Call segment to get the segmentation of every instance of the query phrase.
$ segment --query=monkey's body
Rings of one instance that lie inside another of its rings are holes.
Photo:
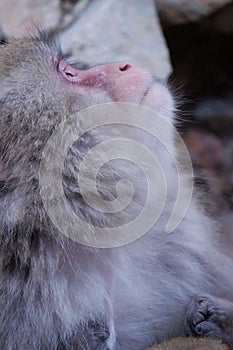
[[[0,348],[6,350],[62,350],[97,349],[142,350],[151,345],[173,336],[184,335],[184,320],[187,307],[192,297],[200,293],[207,293],[233,300],[233,260],[224,253],[224,242],[220,242],[213,223],[201,212],[196,203],[192,202],[181,225],[173,233],[165,233],[165,227],[171,210],[169,203],[176,200],[175,170],[168,163],[166,166],[169,192],[167,205],[159,220],[149,232],[131,244],[117,248],[101,249],[85,247],[61,234],[48,217],[42,203],[39,190],[39,166],[43,149],[49,137],[64,117],[80,109],[103,102],[120,101],[137,103],[141,100],[140,89],[145,89],[140,80],[149,78],[133,68],[126,83],[134,83],[138,78],[138,84],[135,89],[116,89],[111,80],[106,91],[106,82],[99,81],[99,72],[95,68],[82,77],[84,84],[79,83],[78,92],[74,83],[70,88],[59,74],[66,75],[65,67],[58,73],[51,57],[55,60],[57,54],[53,45],[41,39],[30,38],[4,45],[0,52],[0,104],[1,108],[0,121],[0,240]],[[74,185],[77,181],[77,159],[82,157],[83,148],[74,143],[64,166],[64,192],[77,213],[84,211],[87,220],[92,214],[80,198],[80,194]],[[152,83],[157,92],[154,98],[154,108],[172,120],[172,100],[166,89],[157,83]],[[121,171],[135,177],[135,187],[139,192],[136,205],[142,208],[140,176],[134,175],[135,168],[122,164]],[[144,96],[145,106],[151,107],[150,94],[149,88]],[[162,148],[159,154],[161,162],[166,163],[167,157]],[[93,144],[93,135],[89,134],[83,145]],[[111,177],[112,168],[104,173]],[[125,73],[127,65],[119,70]],[[103,74],[109,74],[107,65]],[[112,133],[122,132],[116,128]],[[48,80],[47,74],[53,71]],[[92,95],[87,91],[91,88]]]
[[[101,340],[108,337],[112,321],[116,332],[116,349],[143,349],[149,345],[171,336],[184,335],[184,319],[187,306],[192,296],[198,293],[209,293],[224,296],[229,293],[230,287],[224,281],[224,264],[222,273],[214,267],[216,257],[219,262],[224,260],[219,253],[215,255],[208,254],[209,248],[201,254],[197,250],[190,247],[191,235],[187,244],[175,242],[182,232],[176,232],[162,242],[147,236],[128,246],[119,248],[114,251],[101,250],[97,252],[82,248],[75,243],[62,241],[59,246],[55,242],[49,250],[48,244],[38,243],[40,247],[30,258],[30,266],[13,271],[12,260],[6,276],[1,275],[1,340],[3,349],[11,349],[10,344],[17,344],[12,348],[37,349],[56,349],[60,341],[65,349],[72,349],[71,345],[74,341],[74,349],[98,348],[96,344],[101,347]],[[82,328],[82,323],[90,323],[89,329],[86,334]],[[202,240],[198,243],[195,237],[197,245],[209,247],[209,243]],[[114,285],[114,292],[110,291],[109,283]],[[208,267],[202,265],[208,259]],[[66,243],[68,249],[63,251]],[[144,251],[147,255],[142,257]],[[87,338],[90,343],[86,344]],[[111,316],[111,306],[113,311]]]

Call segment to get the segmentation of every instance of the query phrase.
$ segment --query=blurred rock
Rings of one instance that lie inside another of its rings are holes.
[[[1,43],[5,40],[5,36],[3,31],[0,25],[0,43]]]
[[[212,21],[214,29],[217,31],[227,34],[233,33],[233,2],[228,6],[217,12],[215,16],[213,16]]]
[[[87,8],[80,18],[61,34],[59,38],[65,53],[70,53],[74,59],[83,60],[90,64],[121,60],[128,60],[132,63],[148,69],[159,78],[166,79],[171,72],[171,67],[169,59],[169,55],[154,6],[153,0],[128,0],[127,3],[123,0],[94,0]]]
[[[207,98],[203,101],[200,101],[200,102],[197,106],[194,112],[196,118],[197,118],[204,121],[205,120],[217,119],[221,118],[221,121],[229,120],[229,124],[230,122],[233,128],[233,100],[229,98],[219,99],[221,98],[215,98],[211,97],[213,98]]]
[[[208,16],[227,4],[232,3],[232,0],[190,0],[192,1],[186,0],[155,0],[157,6],[162,19],[166,22],[170,24],[180,24],[188,22],[196,21],[204,16]],[[232,23],[232,17],[231,20]]]
[[[61,30],[70,25],[73,20],[76,19],[76,20],[80,17],[87,7],[92,0],[61,0],[61,7],[63,16],[62,21],[60,27]]]
[[[0,3],[0,25],[3,31],[7,35],[12,35],[16,37],[28,32],[32,33],[35,29],[35,27],[39,27],[50,31],[56,28],[59,24],[61,17],[60,0],[9,0],[5,1],[1,0]]]
[[[203,167],[216,169],[219,168],[222,161],[222,155],[221,153],[222,143],[220,139],[214,135],[206,131],[196,128],[191,128],[185,135],[185,141],[190,153],[192,160],[193,164]]]
[[[207,207],[211,207],[211,211],[215,210],[215,215],[220,216],[227,213],[233,215],[232,208],[233,210],[233,142],[232,137],[224,138],[215,135],[215,134],[197,127],[188,127],[183,134],[183,138],[189,151],[194,167],[194,172],[196,179],[196,183],[203,188],[205,193],[207,189],[208,197],[206,201]],[[228,231],[233,233],[233,227]]]

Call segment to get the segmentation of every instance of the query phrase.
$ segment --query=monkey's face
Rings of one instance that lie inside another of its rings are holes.
[[[32,111],[37,117],[46,111],[50,117],[54,111],[57,115],[74,110],[76,111],[80,109],[102,103],[114,101],[141,104],[165,115],[169,118],[173,107],[173,101],[170,94],[165,86],[159,83],[147,72],[124,62],[96,66],[90,69],[84,70],[79,70],[66,63],[63,55],[60,49],[51,41],[47,39],[43,33],[36,37],[30,37],[12,41],[1,46],[0,57],[0,64],[1,68],[0,77],[1,93],[0,91],[1,107],[13,108],[10,114],[23,111],[25,115],[30,115],[29,119],[31,120]],[[10,99],[12,103],[7,103]]]

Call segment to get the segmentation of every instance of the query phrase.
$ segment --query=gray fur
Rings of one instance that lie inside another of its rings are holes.
[[[160,155],[166,167],[169,190],[169,200],[160,221],[143,237],[128,246],[112,249],[95,249],[82,246],[62,235],[53,225],[46,214],[39,194],[38,175],[41,153],[49,137],[64,116],[82,108],[111,100],[106,91],[93,80],[93,90],[82,88],[78,94],[61,81],[51,58],[57,55],[57,48],[41,35],[37,38],[25,38],[2,45],[0,51],[0,211],[0,348],[6,350],[47,350],[96,349],[141,350],[164,339],[184,334],[184,319],[186,308],[192,297],[198,293],[208,293],[233,300],[233,261],[224,253],[224,245],[216,232],[216,225],[203,213],[194,199],[181,225],[171,234],[165,233],[166,218],[170,216],[169,202],[174,202],[176,195],[174,172],[165,155]],[[110,225],[114,220],[121,221],[125,217],[93,217],[74,185],[77,180],[76,166],[85,151],[80,144],[74,144],[68,155],[64,169],[64,190],[75,211],[84,214],[87,219]],[[134,168],[121,162],[120,174],[134,178],[136,189],[135,205],[142,208],[145,198],[140,184],[141,175],[136,173]],[[102,191],[110,197],[114,195],[113,184],[115,177],[107,176],[111,189],[103,187]],[[96,142],[100,136],[90,132],[83,144],[87,146]],[[115,170],[106,168],[105,175],[113,174]],[[171,105],[163,109],[172,116]],[[121,130],[112,130],[111,133],[121,133]]]

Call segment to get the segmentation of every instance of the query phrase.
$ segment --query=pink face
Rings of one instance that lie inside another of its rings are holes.
[[[134,103],[143,105],[159,112],[165,110],[169,110],[171,112],[173,105],[172,99],[166,87],[155,81],[153,79],[149,73],[128,63],[122,62],[96,66],[87,70],[79,70],[72,67],[62,60],[59,63],[58,69],[63,79],[69,83],[74,87],[95,87],[106,91],[113,101]]]

